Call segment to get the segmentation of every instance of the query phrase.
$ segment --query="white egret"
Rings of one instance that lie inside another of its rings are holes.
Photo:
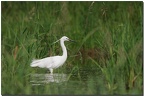
[[[54,56],[48,57],[41,59],[33,60],[31,64],[29,65],[32,67],[49,68],[47,69],[49,69],[51,74],[53,74],[53,69],[55,69],[63,65],[65,62],[67,58],[67,52],[66,48],[64,44],[64,41],[74,41],[65,36],[64,36],[60,39],[61,48],[62,46],[63,55],[61,56]],[[55,42],[58,42],[60,40],[57,41]]]

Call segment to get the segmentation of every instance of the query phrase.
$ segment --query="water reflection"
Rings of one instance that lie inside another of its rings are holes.
[[[52,82],[59,83],[67,81],[67,75],[65,74],[31,74],[30,81],[32,84],[33,85],[41,85],[46,84]]]

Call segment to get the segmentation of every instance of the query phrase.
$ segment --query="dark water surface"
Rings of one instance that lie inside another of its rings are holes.
[[[40,74],[36,73],[37,74],[31,74],[30,77],[30,82],[31,86],[35,89],[36,87],[40,89],[42,88],[42,89],[48,91],[45,93],[50,94],[91,94],[89,93],[93,94],[96,94],[101,92],[102,91],[101,89],[103,88],[103,84],[100,84],[99,80],[102,81],[100,78],[98,79],[99,75],[95,73],[97,72],[85,70],[79,70],[79,72],[75,72],[68,74],[54,73],[52,74],[48,73],[44,74]],[[38,91],[42,92],[40,90]],[[46,88],[48,89],[45,89]]]

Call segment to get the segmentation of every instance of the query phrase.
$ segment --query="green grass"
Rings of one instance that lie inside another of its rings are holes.
[[[142,78],[142,23],[142,14],[143,2],[9,2],[1,1],[1,25],[2,38],[1,40],[2,44],[1,48],[2,52],[1,58],[2,80],[2,94],[142,94],[142,85],[143,87]],[[72,39],[77,41],[77,43],[71,43],[67,42],[66,44],[68,51],[68,58],[65,64],[61,68],[54,70],[55,73],[59,72],[68,74],[68,82],[60,84],[51,83],[44,86],[32,86],[30,83],[30,74],[35,73],[47,73],[47,69],[31,68],[30,65],[32,58],[42,58],[53,55],[61,55],[62,53],[59,43],[54,44],[52,43],[59,39],[64,35],[65,35]]]

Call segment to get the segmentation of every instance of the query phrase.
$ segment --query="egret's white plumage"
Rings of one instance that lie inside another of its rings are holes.
[[[64,44],[64,41],[73,41],[68,38],[69,37],[63,36],[60,40],[61,48],[62,46],[63,55],[61,56],[56,56],[48,57],[41,59],[33,60],[30,66],[33,67],[48,68],[49,69],[51,73],[53,73],[53,69],[57,68],[63,65],[67,58],[67,52],[66,48]]]

